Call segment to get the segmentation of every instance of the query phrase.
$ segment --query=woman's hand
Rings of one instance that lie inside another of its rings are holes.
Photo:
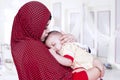
[[[103,77],[105,72],[105,68],[101,61],[97,59],[95,59],[93,65],[97,68],[99,69],[101,74],[100,73],[100,77]]]
[[[59,39],[61,40],[61,44],[63,44],[67,42],[75,42],[76,41],[75,37],[71,34],[63,34],[63,36]]]

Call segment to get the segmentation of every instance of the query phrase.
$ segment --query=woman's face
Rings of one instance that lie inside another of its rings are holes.
[[[51,20],[49,20],[45,28],[41,37],[41,41],[44,41],[45,37],[48,35],[49,31],[49,30],[48,26]]]

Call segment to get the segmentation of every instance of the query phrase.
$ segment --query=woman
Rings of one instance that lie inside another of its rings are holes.
[[[13,58],[18,74],[19,80],[73,80],[73,76],[77,76],[79,75],[72,75],[72,71],[70,68],[61,66],[53,57],[50,53],[46,46],[43,43],[44,39],[47,35],[49,31],[48,30],[47,26],[51,17],[51,13],[49,11],[46,6],[39,2],[35,1],[31,1],[22,6],[15,17],[14,20],[12,31],[11,42],[11,49]],[[89,80],[85,71],[81,71],[79,77],[79,80]],[[61,39],[64,44],[64,41],[67,41],[74,38],[64,35]]]

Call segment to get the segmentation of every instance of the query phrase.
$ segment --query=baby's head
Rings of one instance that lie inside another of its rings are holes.
[[[52,48],[56,51],[59,51],[61,49],[62,45],[60,39],[62,35],[63,34],[58,31],[52,31],[48,33],[48,35],[45,40],[45,45],[46,43],[47,47]]]

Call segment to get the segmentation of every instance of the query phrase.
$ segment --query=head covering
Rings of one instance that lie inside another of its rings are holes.
[[[23,40],[28,37],[28,38],[32,38],[38,40],[39,40],[47,23],[51,15],[48,9],[43,4],[38,2],[32,1],[33,2],[29,2],[22,6],[21,8],[15,17],[13,25],[12,34],[12,43],[18,42],[19,40]]]
[[[35,1],[31,1],[22,6],[15,17],[14,20],[12,31],[11,40],[11,50],[13,58],[18,74],[19,80],[69,80],[73,79],[71,78],[72,76],[71,69],[66,67],[61,66],[49,52],[45,45],[41,42],[40,43],[40,38],[47,23],[51,15],[49,11],[46,7],[46,6],[39,2]]]

